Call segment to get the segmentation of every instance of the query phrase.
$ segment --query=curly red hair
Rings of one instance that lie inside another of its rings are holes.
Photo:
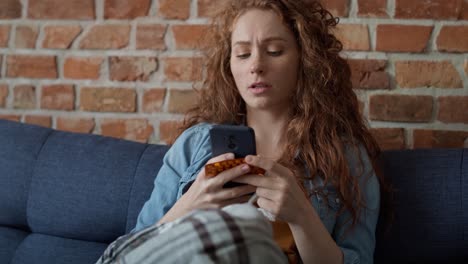
[[[206,76],[203,83],[203,89],[198,89],[199,99],[196,106],[188,112],[180,131],[182,131],[200,122],[242,124],[245,111],[245,103],[238,92],[230,69],[231,37],[233,25],[238,17],[251,8],[275,11],[294,34],[301,54],[297,90],[291,98],[291,106],[290,121],[286,130],[287,146],[280,160],[282,164],[294,169],[306,166],[310,171],[310,178],[322,177],[326,184],[333,184],[345,206],[339,213],[346,209],[350,210],[353,226],[357,222],[360,210],[364,207],[359,181],[360,176],[351,175],[344,149],[350,149],[360,158],[363,146],[374,162],[380,150],[359,111],[359,104],[351,83],[351,73],[347,61],[340,56],[342,45],[331,32],[338,22],[319,2],[302,0],[228,0],[213,17],[210,31],[206,39],[212,42],[207,45],[206,56]],[[297,160],[296,156],[298,148],[300,152]],[[364,173],[361,161],[361,175]]]

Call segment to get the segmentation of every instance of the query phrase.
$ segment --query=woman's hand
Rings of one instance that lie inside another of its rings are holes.
[[[303,211],[314,210],[303,190],[297,181],[292,171],[272,160],[257,156],[250,155],[245,158],[247,164],[262,168],[266,170],[265,176],[255,175],[247,175],[239,177],[233,181],[243,183],[257,187],[256,192],[258,198],[257,202],[258,206],[270,212],[277,218],[283,221],[294,224],[298,223]]]
[[[250,169],[248,165],[244,164],[225,171],[224,171],[213,177],[206,176],[204,168],[200,171],[195,180],[189,189],[174,205],[159,222],[159,223],[171,221],[176,219],[195,209],[208,208],[221,208],[230,204],[246,202],[249,198],[248,194],[255,192],[256,188],[254,186],[248,185],[241,186],[230,188],[223,188],[224,184],[236,178],[249,172]],[[213,158],[208,161],[207,164],[235,158],[232,153],[228,153]]]

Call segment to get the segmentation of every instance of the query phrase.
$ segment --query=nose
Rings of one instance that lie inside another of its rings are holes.
[[[263,73],[263,69],[257,64],[253,65],[251,67],[251,73],[254,74],[261,74]]]
[[[264,72],[264,66],[260,57],[260,56],[256,55],[253,59],[250,70],[251,74],[263,74]]]

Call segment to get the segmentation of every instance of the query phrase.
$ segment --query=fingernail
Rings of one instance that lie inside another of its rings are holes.
[[[245,159],[246,162],[251,162],[252,161],[252,157],[251,156],[247,156]]]
[[[227,159],[233,159],[234,158],[234,154],[232,153],[228,153],[226,156]]]
[[[241,168],[241,170],[245,172],[249,170],[251,168],[247,165],[243,165]]]

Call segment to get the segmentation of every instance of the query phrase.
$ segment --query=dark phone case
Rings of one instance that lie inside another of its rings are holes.
[[[214,125],[210,130],[210,137],[212,152],[212,156],[215,157],[225,153],[233,152],[236,158],[242,158],[248,155],[256,155],[255,134],[253,129],[247,126],[235,125]],[[223,187],[228,188],[245,185],[244,184],[232,182],[228,182]]]
[[[234,153],[236,158],[242,158],[248,155],[256,155],[255,134],[253,129],[249,127],[245,126],[233,125],[214,125],[210,130],[210,136],[212,152],[213,157],[218,156],[222,154],[231,152]]]

